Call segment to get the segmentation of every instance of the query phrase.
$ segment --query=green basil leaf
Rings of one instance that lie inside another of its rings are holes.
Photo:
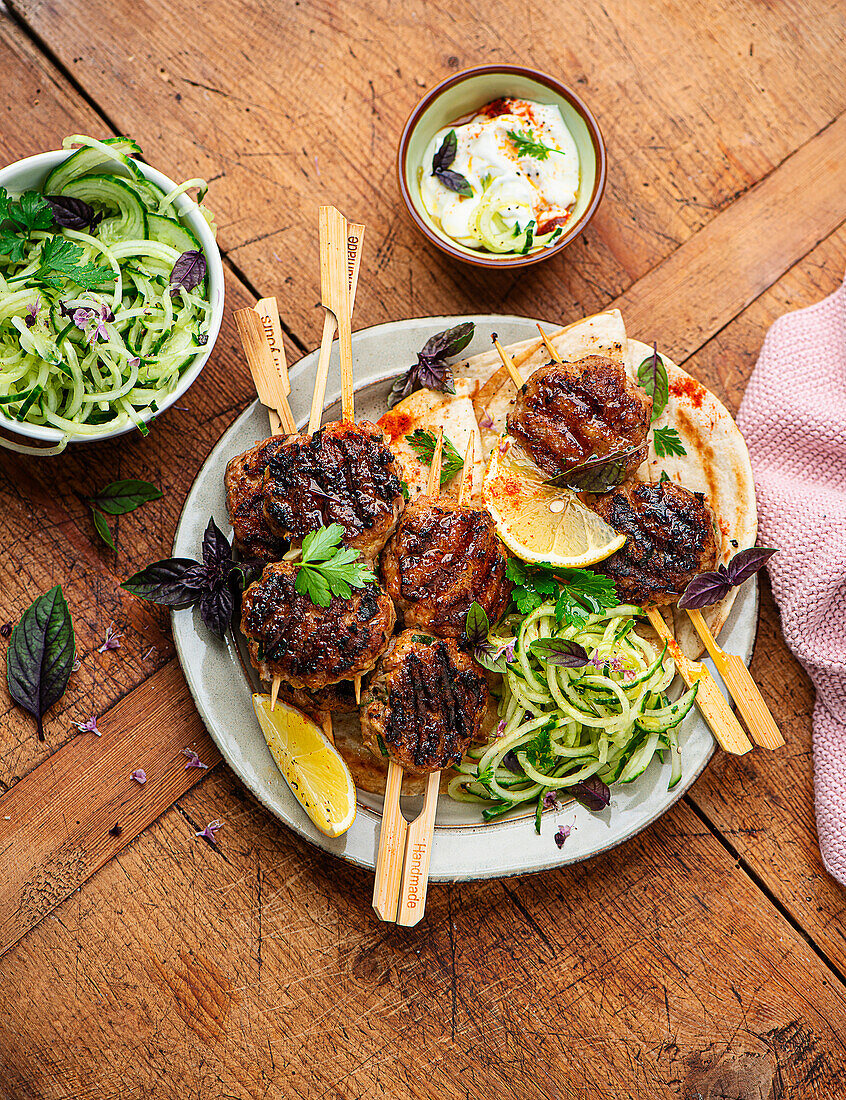
[[[128,479],[115,482],[108,485],[91,498],[90,502],[93,507],[111,515],[120,515],[127,514],[143,504],[162,497],[162,491],[152,484],[142,480]]]
[[[103,514],[95,509],[93,509],[93,517],[95,528],[102,539],[111,549],[116,552],[116,548],[112,533]]]
[[[75,640],[72,620],[61,586],[57,585],[46,593],[38,597],[24,613],[11,636],[7,656],[7,682],[10,695],[15,702],[33,715],[36,720],[39,740],[44,740],[43,716],[61,697],[65,691],[75,658]]]

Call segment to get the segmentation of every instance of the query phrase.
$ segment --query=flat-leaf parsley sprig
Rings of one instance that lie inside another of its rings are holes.
[[[507,576],[513,583],[512,600],[519,614],[526,615],[547,601],[554,601],[556,622],[566,625],[585,625],[589,615],[620,604],[615,585],[610,578],[587,569],[554,567],[547,565],[529,566],[516,558],[509,558],[506,571]]]
[[[323,608],[328,607],[333,596],[345,599],[351,599],[352,588],[362,588],[376,580],[375,574],[362,561],[360,552],[350,548],[341,548],[340,543],[344,530],[340,524],[334,523],[312,532],[303,539],[300,560],[295,583],[296,591],[302,595],[308,595],[313,603]]]
[[[437,443],[437,438],[433,432],[422,428],[418,428],[405,437],[407,441],[423,464],[431,464]],[[444,435],[443,440],[440,485],[443,486],[451,480],[463,469],[464,460],[448,437]]]
[[[559,153],[563,155],[562,150],[547,145],[535,138],[533,131],[530,127],[527,131],[522,130],[510,130],[506,132],[508,136],[514,144],[519,156],[529,156],[541,161],[547,160],[550,153]]]

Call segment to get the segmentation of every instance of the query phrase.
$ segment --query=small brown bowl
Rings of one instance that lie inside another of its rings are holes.
[[[522,267],[543,261],[558,253],[584,231],[602,199],[606,177],[606,150],[599,126],[584,102],[570,89],[549,75],[520,66],[493,65],[474,68],[453,75],[429,91],[412,111],[404,127],[399,143],[397,167],[400,192],[412,219],[425,237],[445,255],[481,267],[506,269]],[[423,206],[420,195],[419,176],[423,155],[434,134],[444,126],[471,115],[487,103],[502,97],[516,98],[558,106],[577,146],[580,160],[580,186],[571,220],[553,245],[528,254],[496,254],[468,248],[447,237],[434,224]]]

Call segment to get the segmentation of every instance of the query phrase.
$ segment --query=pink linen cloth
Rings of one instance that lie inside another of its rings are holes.
[[[827,871],[846,884],[846,283],[819,304],[780,317],[768,332],[737,419],[748,445],[756,484],[759,513],[759,544],[780,548],[768,565],[787,643],[813,680],[817,692],[813,720],[816,818],[821,852]]]

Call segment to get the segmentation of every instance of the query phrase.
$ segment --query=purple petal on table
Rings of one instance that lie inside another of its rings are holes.
[[[200,761],[199,757],[195,751],[189,748],[182,748],[181,753],[188,758],[188,762],[185,766],[186,769],[193,768],[207,769],[208,765]]]
[[[204,838],[213,844],[217,844],[216,839],[214,834],[222,827],[223,823],[218,820],[215,820],[206,825],[205,828],[195,834],[195,836]]]
[[[132,772],[130,777],[141,785],[145,784],[147,780],[146,772],[142,769],[137,769]]]

